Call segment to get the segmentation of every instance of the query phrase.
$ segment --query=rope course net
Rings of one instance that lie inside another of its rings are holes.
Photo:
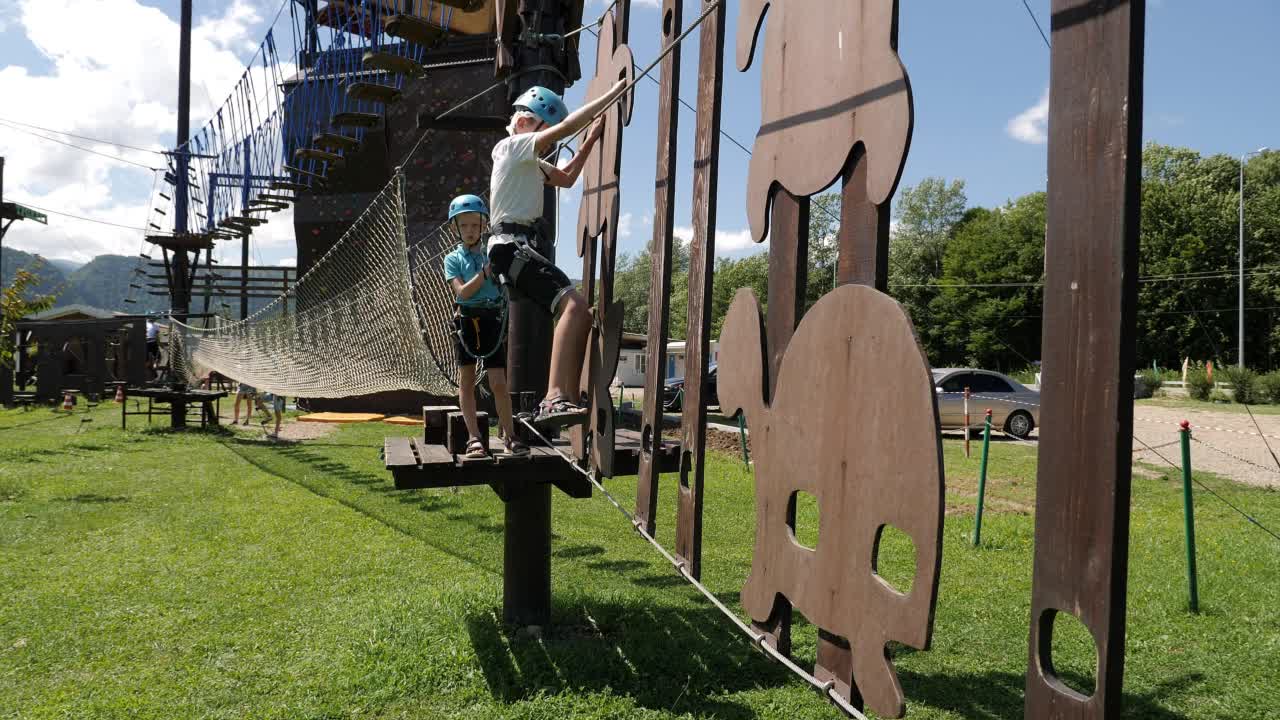
[[[407,242],[402,176],[392,179],[340,240],[300,278],[295,287],[243,321],[218,320],[208,329],[175,322],[174,371],[192,381],[212,371],[270,393],[315,398],[335,398],[397,390],[411,390],[443,395],[455,392],[456,362],[453,351],[451,292],[441,277],[439,258],[452,247],[453,236],[443,227],[411,245]]]

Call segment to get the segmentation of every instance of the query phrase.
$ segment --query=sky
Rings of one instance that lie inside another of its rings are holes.
[[[137,254],[144,244],[139,227],[161,221],[150,208],[153,171],[59,145],[20,131],[17,122],[140,147],[129,151],[64,136],[54,137],[155,168],[165,164],[156,152],[175,145],[178,0],[0,0],[0,155],[6,156],[5,199],[127,226],[113,227],[51,214],[49,226],[17,222],[5,238],[5,245],[51,257],[85,261],[102,253]],[[916,123],[902,182],[905,187],[931,176],[965,180],[969,205],[994,206],[1045,186],[1049,52],[1021,0],[901,0],[899,53],[911,80]],[[1274,77],[1280,65],[1280,44],[1274,42],[1280,7],[1274,0],[1148,0],[1143,133],[1147,141],[1187,146],[1206,154],[1239,154],[1265,145],[1280,147],[1280,98]],[[281,5],[281,0],[196,0],[193,51],[192,128],[198,128],[239,78]],[[639,252],[652,237],[658,85],[641,81],[631,123],[624,132],[619,252]],[[749,149],[759,124],[759,54],[746,73],[736,68],[738,2],[729,0],[727,11],[723,131]],[[716,254],[735,258],[762,249],[750,241],[745,213],[748,155],[728,139],[722,140]],[[677,233],[688,236],[691,223],[692,150],[695,114],[686,108],[680,118],[676,216]],[[252,262],[292,264],[297,255],[288,211],[254,232]],[[649,64],[660,50],[659,0],[633,0],[631,44],[638,70]],[[683,46],[681,97],[692,105],[696,99],[697,31]],[[594,38],[585,33],[581,59],[586,77],[565,94],[571,108],[580,104],[595,62]],[[561,215],[566,226],[576,220],[579,192],[566,190],[561,197]],[[556,259],[573,277],[580,273],[580,263],[566,241]],[[1028,0],[1029,7],[1048,31],[1048,0]],[[698,3],[685,2],[685,27],[699,15]],[[590,0],[584,15],[594,19],[606,0]],[[238,246],[224,251],[238,263]]]

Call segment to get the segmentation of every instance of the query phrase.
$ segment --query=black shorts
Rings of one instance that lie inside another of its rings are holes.
[[[501,369],[506,367],[507,356],[506,337],[499,334],[505,333],[500,310],[477,311],[470,308],[460,308],[454,318],[456,359],[459,366],[475,366],[478,356],[486,356],[480,357],[487,369]]]
[[[146,340],[146,350],[148,357],[157,357],[160,355],[159,344],[159,340]]]
[[[513,264],[518,253],[523,259],[523,264],[510,286],[551,313],[555,313],[561,300],[573,287],[572,283],[564,272],[555,265],[536,253],[518,247],[516,243],[507,242],[494,245],[489,252],[490,263],[495,272],[509,279]]]

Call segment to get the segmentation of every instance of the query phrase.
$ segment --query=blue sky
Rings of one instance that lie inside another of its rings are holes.
[[[928,176],[965,179],[970,204],[991,206],[1045,186],[1043,122],[1037,114],[1048,86],[1048,52],[1020,0],[901,0],[900,53],[911,79],[916,112],[914,137],[903,180],[909,186]],[[92,0],[102,11],[68,33],[63,22],[49,23],[49,13],[86,7],[75,0],[0,0],[0,117],[159,149],[173,144],[171,113],[175,104],[176,1]],[[1280,146],[1280,99],[1273,76],[1280,63],[1274,32],[1280,25],[1280,5],[1268,0],[1150,0],[1148,14],[1144,132],[1148,140],[1237,155],[1263,145]],[[77,153],[0,127],[0,152],[10,157],[5,194],[44,206],[136,226],[147,212],[150,172]],[[209,98],[223,98],[257,45],[279,0],[196,0],[197,25],[204,33],[196,48],[194,114],[208,113]],[[634,253],[650,238],[658,86],[643,80],[623,153],[621,251]],[[51,256],[86,258],[100,252],[137,253],[140,233],[60,219],[46,228],[14,226],[7,243]],[[724,130],[750,148],[759,120],[759,64],[742,74],[734,67],[738,2],[729,0],[726,36]],[[759,249],[746,243],[744,200],[747,155],[727,141],[722,143],[719,218],[721,254],[740,255]],[[633,3],[631,44],[638,66],[648,65],[660,49],[656,0]],[[682,112],[676,225],[690,226],[691,154],[695,116]],[[295,256],[287,222],[272,222],[257,242],[254,255],[267,263]],[[693,104],[698,66],[696,32],[684,46],[682,96]],[[583,69],[590,74],[595,56],[594,38],[584,35]],[[567,223],[576,218],[576,193],[565,194],[561,214]],[[559,254],[560,264],[573,273],[579,266],[567,244]],[[1047,30],[1048,0],[1029,3]],[[585,80],[566,93],[570,105],[581,103]],[[592,18],[603,8],[603,0],[592,0],[585,13]],[[686,2],[686,25],[697,16],[698,3]],[[125,156],[152,165],[159,158],[127,152]],[[150,43],[146,53],[131,47]]]

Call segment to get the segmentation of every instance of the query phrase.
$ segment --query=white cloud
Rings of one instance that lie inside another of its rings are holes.
[[[22,31],[51,67],[45,74],[33,74],[29,68],[13,65],[0,67],[0,97],[23,100],[4,103],[0,115],[11,120],[160,151],[172,145],[176,119],[178,24],[161,11],[135,0],[21,0],[15,2],[0,0],[12,32]],[[152,208],[152,174],[147,171],[0,127],[0,155],[6,156],[6,199],[134,227],[144,226]],[[193,29],[192,62],[195,85],[213,88],[218,102],[234,87],[263,34],[262,13],[248,0],[234,0],[220,16],[198,18]],[[141,232],[89,223],[51,214],[49,226],[15,223],[5,244],[47,256],[86,261],[101,253],[134,255],[142,244]],[[60,139],[157,168],[166,163],[162,156],[69,138]],[[205,92],[192,94],[192,129],[198,129],[215,108]],[[165,228],[167,218],[156,216],[151,220]]]
[[[1049,107],[1049,92],[1047,87],[1041,98],[1036,104],[1009,120],[1006,131],[1012,138],[1021,142],[1032,144],[1045,144],[1047,140],[1047,123]]]
[[[278,266],[292,267],[296,267],[296,257],[285,257],[277,261]]]
[[[755,243],[751,238],[751,233],[749,227],[734,231],[717,230],[715,241],[715,254],[721,256],[739,254],[751,254],[758,250],[764,250],[768,248],[769,240],[767,236],[762,243]],[[674,236],[688,240],[693,237],[693,228],[689,226],[676,226],[673,230]]]
[[[621,213],[619,217],[618,226],[618,237],[624,239],[631,236],[632,229],[631,229],[633,217],[631,213]]]

